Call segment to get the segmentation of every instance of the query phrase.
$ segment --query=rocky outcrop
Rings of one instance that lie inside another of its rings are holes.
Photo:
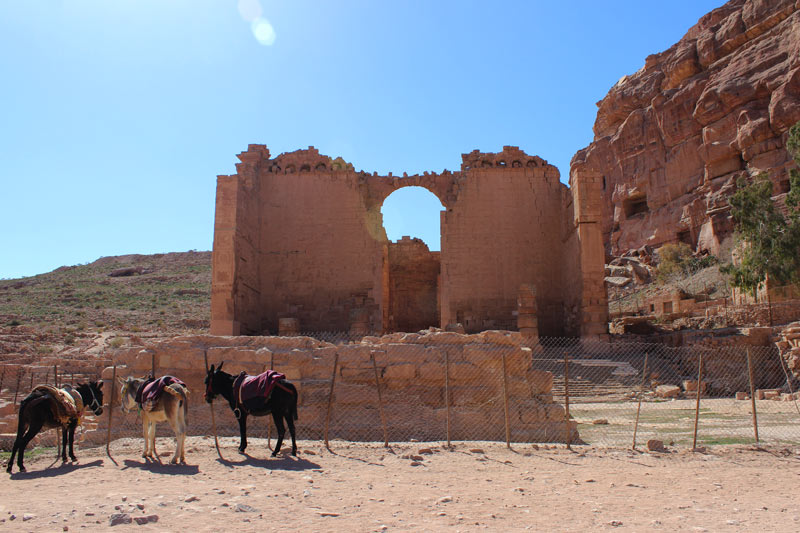
[[[615,255],[646,244],[657,246],[667,242],[684,241],[699,249],[717,253],[723,240],[732,233],[727,199],[734,191],[737,178],[744,173],[768,172],[778,194],[788,190],[788,169],[793,164],[785,149],[788,128],[800,119],[800,0],[733,0],[702,17],[679,42],[666,51],[647,57],[644,67],[632,75],[623,77],[598,104],[594,142],[576,154],[571,163],[571,175],[584,168],[604,174],[603,234],[607,248]]]

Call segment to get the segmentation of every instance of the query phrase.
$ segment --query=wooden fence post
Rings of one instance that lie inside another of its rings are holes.
[[[507,448],[510,448],[510,428],[509,405],[507,375],[507,366],[505,349],[501,353],[502,360],[503,382],[504,413],[505,423],[505,433]]]
[[[384,447],[388,447],[388,431],[386,419],[383,407],[382,400],[381,390],[378,372],[374,354],[376,352],[372,351],[370,357],[374,371],[378,400],[379,410],[382,424],[383,428],[384,440]]]
[[[155,352],[151,353],[151,375],[154,379],[156,376],[156,371],[155,356]]]
[[[567,351],[564,354],[564,375],[565,397],[565,415],[566,447],[571,450],[571,438],[570,423],[569,400],[569,361]]]
[[[451,448],[451,423],[449,381],[449,351],[445,350],[445,392],[446,414],[446,433],[447,447]]]
[[[57,389],[59,385],[58,372],[58,365],[56,364],[54,364],[54,385]]]
[[[324,441],[326,448],[330,449],[329,444],[329,427],[332,405],[335,383],[338,364],[338,359],[339,355],[337,350],[335,356],[328,401],[324,430]]]
[[[110,444],[112,428],[113,412],[113,403],[115,394],[116,376],[116,365],[114,365],[112,371],[111,390],[111,394],[109,400],[108,413],[109,411],[108,422],[107,434],[106,451],[108,457],[113,459],[110,453]]]
[[[648,363],[649,356],[649,352],[646,353],[643,370],[642,380],[640,390],[636,417],[633,435],[632,449],[636,450],[635,449],[636,445],[636,439],[641,408],[642,398],[644,393],[644,389],[646,380]]]
[[[750,390],[752,413],[752,417],[754,433],[756,443],[759,443],[758,426],[757,420],[756,401],[754,379],[754,374],[749,346],[746,351],[748,370]]]
[[[703,357],[703,352],[700,350],[699,355],[698,371],[696,400],[696,408],[693,438],[693,445],[692,450],[696,451],[697,436],[699,419],[700,401],[702,385]]]

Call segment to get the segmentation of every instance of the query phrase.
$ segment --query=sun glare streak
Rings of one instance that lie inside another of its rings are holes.
[[[275,42],[276,34],[270,22],[264,18],[259,18],[255,20],[251,24],[253,34],[259,43],[266,46],[270,46]]]
[[[262,9],[259,0],[238,0],[238,11],[243,19],[248,22],[252,22],[261,17],[262,13]]]

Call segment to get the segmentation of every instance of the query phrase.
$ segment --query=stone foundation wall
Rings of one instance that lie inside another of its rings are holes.
[[[295,384],[299,393],[298,438],[322,439],[334,361],[338,353],[338,362],[330,437],[351,440],[383,440],[372,358],[376,361],[391,440],[442,440],[446,439],[445,362],[449,359],[452,440],[505,440],[503,397],[503,353],[506,359],[510,415],[511,439],[517,442],[559,442],[565,439],[564,408],[553,402],[551,391],[553,380],[552,373],[531,369],[531,349],[522,346],[522,337],[517,333],[491,331],[474,335],[440,332],[425,334],[399,334],[365,338],[361,343],[338,346],[306,337],[229,337],[201,336],[179,337],[142,348],[120,351],[114,358],[117,376],[143,375],[150,371],[153,356],[158,375],[172,374],[185,381],[190,389],[190,421],[193,433],[207,431],[208,408],[203,400],[204,352],[211,364],[224,363],[224,371],[259,373],[274,360],[273,366]],[[217,407],[217,422],[221,432],[237,434],[233,416],[223,399]],[[114,427],[114,438],[138,436],[137,429]],[[570,425],[573,442],[578,440],[576,425],[573,421]],[[111,380],[112,368],[103,371],[104,380]],[[101,425],[95,437],[104,439],[105,429]]]

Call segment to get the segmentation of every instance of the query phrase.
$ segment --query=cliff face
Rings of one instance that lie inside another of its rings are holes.
[[[785,149],[788,128],[800,119],[800,0],[733,0],[702,17],[676,45],[661,53],[647,57],[644,67],[633,75],[623,77],[598,104],[593,143],[576,154],[571,163],[571,177],[578,169],[596,170],[604,175],[603,232],[607,249],[616,254],[646,244],[657,245],[680,240],[715,253],[732,230],[727,199],[734,191],[737,178],[744,173],[768,172],[778,194],[788,190],[788,168],[793,164]]]

